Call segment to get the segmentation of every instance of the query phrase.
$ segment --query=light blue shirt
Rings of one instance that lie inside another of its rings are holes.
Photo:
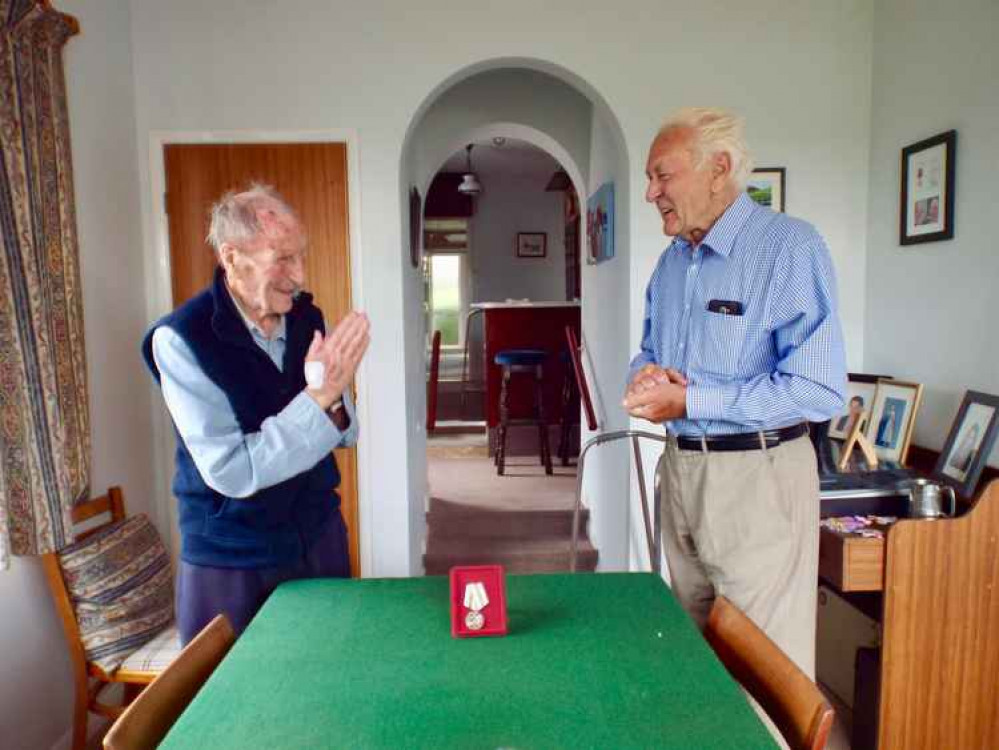
[[[335,448],[355,445],[358,431],[355,410],[348,391],[344,393],[343,404],[349,419],[349,427],[342,433],[311,396],[303,390],[281,412],[263,421],[258,432],[244,434],[224,392],[206,376],[186,342],[170,327],[162,326],[153,333],[152,350],[160,375],[161,388],[168,410],[204,481],[213,489],[227,497],[244,498],[310,469]],[[279,370],[283,369],[286,326],[284,316],[270,339],[244,317],[254,341],[270,358]]]
[[[639,368],[649,363],[677,369],[688,377],[686,400],[687,418],[664,423],[670,433],[694,436],[728,434],[789,426],[804,421],[823,421],[842,412],[846,387],[845,355],[837,308],[835,279],[827,247],[818,232],[806,222],[764,208],[742,193],[714,224],[698,247],[677,236],[661,256],[648,284],[641,349],[630,365],[629,382]],[[709,311],[711,301],[741,303],[742,315]]]

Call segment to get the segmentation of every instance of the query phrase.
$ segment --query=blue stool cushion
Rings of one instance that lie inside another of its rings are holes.
[[[494,358],[494,362],[498,365],[507,366],[529,366],[542,364],[547,357],[547,352],[542,350],[530,349],[510,349],[497,352]]]

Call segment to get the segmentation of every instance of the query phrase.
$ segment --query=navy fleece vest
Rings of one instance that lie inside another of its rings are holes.
[[[173,492],[180,502],[181,556],[186,562],[217,567],[246,568],[281,566],[297,562],[335,514],[339,512],[339,498],[335,491],[341,479],[332,453],[309,470],[246,498],[226,498],[204,482],[183,440],[178,434]],[[305,386],[303,362],[315,329],[325,332],[321,311],[311,303],[311,295],[301,294],[286,317],[286,344],[283,373],[255,343],[226,289],[221,272],[217,270],[212,285],[152,326],[143,340],[143,356],[158,383],[160,375],[152,354],[152,335],[159,326],[168,326],[184,339],[207,377],[225,393],[243,433],[257,432],[265,419],[280,412]]]

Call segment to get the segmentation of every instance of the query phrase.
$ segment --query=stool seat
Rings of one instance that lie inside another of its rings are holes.
[[[503,366],[534,366],[543,364],[547,356],[547,352],[542,350],[530,349],[510,349],[497,352],[494,358],[495,364]]]

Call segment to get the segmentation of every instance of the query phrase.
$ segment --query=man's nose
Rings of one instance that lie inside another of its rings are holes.
[[[289,269],[289,276],[296,284],[300,286],[304,283],[305,277],[305,261],[303,256],[297,256],[292,263]]]
[[[645,198],[647,202],[654,202],[659,196],[659,191],[656,184],[654,180],[650,180],[645,194]]]

